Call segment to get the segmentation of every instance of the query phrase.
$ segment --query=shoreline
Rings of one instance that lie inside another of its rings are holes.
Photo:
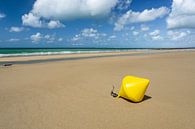
[[[90,49],[84,48],[80,48],[72,49],[74,48],[68,49],[70,48],[65,49],[47,48],[44,49],[40,48],[6,48],[0,48],[0,59],[2,58],[17,57],[23,57],[40,56],[44,56],[61,55],[79,54],[90,54],[107,53],[111,53],[128,52],[139,52],[156,51],[191,51],[195,50],[195,48],[141,48],[133,49],[135,48],[130,49],[126,48],[103,48],[105,49],[95,48]],[[5,51],[1,51],[2,50],[7,50],[5,49],[10,50],[17,50],[19,49],[20,53],[18,53],[15,51],[15,53],[9,53]],[[34,50],[30,52],[24,51],[26,52],[21,52],[21,50],[26,50],[24,49],[29,50]],[[50,50],[56,50],[54,49],[59,50],[61,51],[47,51]],[[43,50],[38,52],[36,52],[35,50],[39,50]],[[70,51],[73,50],[75,51]]]
[[[77,60],[85,59],[102,58],[110,57],[133,56],[140,56],[145,55],[162,54],[178,52],[194,52],[195,50],[195,49],[172,49],[170,50],[145,50],[133,51],[135,50],[129,51],[122,51],[106,52],[82,53],[61,54],[45,55],[33,55],[27,56],[1,57],[0,60],[0,65],[9,64],[31,64],[40,63],[55,62],[60,61]]]

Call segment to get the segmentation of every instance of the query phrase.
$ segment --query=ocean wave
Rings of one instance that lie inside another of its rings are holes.
[[[25,53],[20,53],[6,54],[0,54],[0,57],[11,57],[26,56],[33,56],[48,55],[57,55],[68,54],[72,54],[87,53],[95,53],[110,52],[119,52],[124,51],[122,52],[127,51],[131,51],[129,50],[103,50],[99,51],[95,50],[96,51],[67,51],[53,52],[39,52]]]

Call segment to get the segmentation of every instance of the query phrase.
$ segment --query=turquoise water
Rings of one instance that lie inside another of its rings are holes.
[[[99,48],[95,49],[89,48],[67,49],[63,49],[65,48],[61,49],[57,48],[58,49],[52,48],[53,49],[49,48],[16,48],[18,49],[14,48],[5,48],[7,49],[1,48],[0,51],[0,57],[4,57],[17,56],[24,56],[41,55],[48,55],[61,54],[65,54],[82,53],[91,53],[108,52],[118,51],[122,51],[139,50],[137,49],[121,48]]]

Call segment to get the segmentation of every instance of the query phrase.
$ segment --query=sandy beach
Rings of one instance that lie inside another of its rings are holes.
[[[131,129],[194,129],[195,127],[195,75],[195,51],[182,51],[180,52],[174,51],[172,52],[155,54],[119,53],[104,53],[98,54],[101,58],[94,54],[83,54],[47,56],[18,57],[0,58],[1,63],[5,62],[41,60],[52,58],[58,59],[67,58],[87,57],[94,56],[94,58],[83,58],[75,60],[60,60],[44,62],[24,64],[15,64],[9,67],[0,66],[0,129]],[[111,97],[110,92],[114,84],[116,88],[115,91],[118,92],[122,78],[126,75],[132,75],[150,79],[151,83],[146,93],[145,99],[139,103],[132,103],[121,98],[115,98]]]

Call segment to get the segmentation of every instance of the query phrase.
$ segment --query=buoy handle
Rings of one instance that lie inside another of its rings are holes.
[[[116,97],[119,95],[116,93],[114,93],[114,88],[115,88],[113,84],[113,89],[111,91],[111,96]]]

